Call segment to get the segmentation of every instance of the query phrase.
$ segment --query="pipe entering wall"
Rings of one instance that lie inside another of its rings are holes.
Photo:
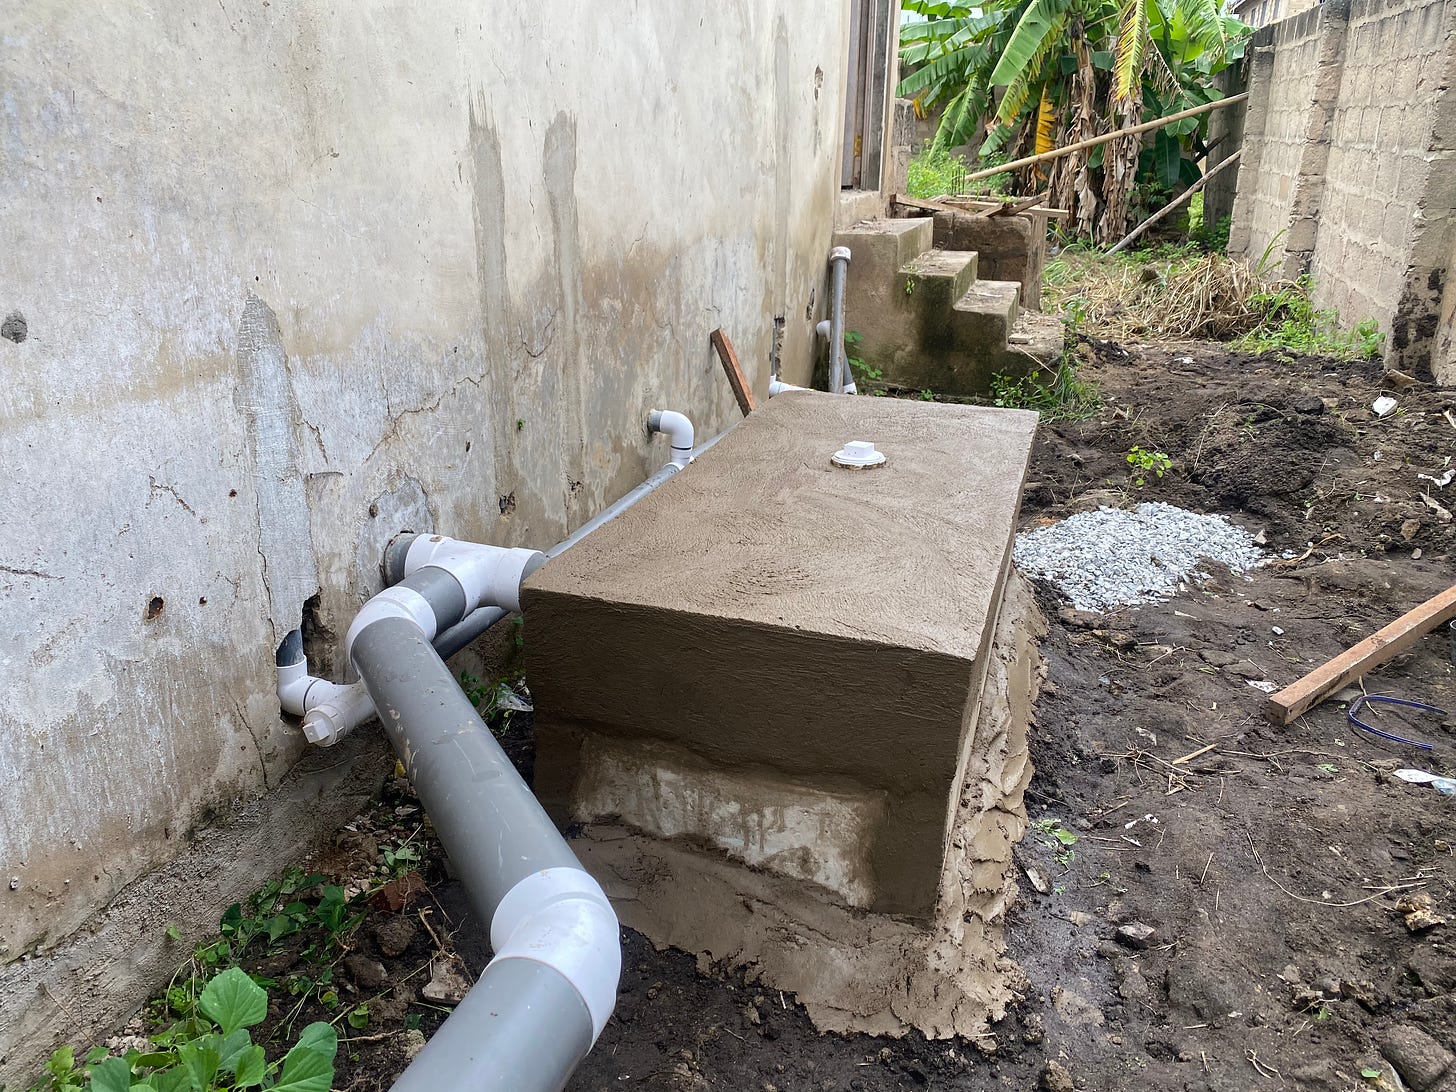
[[[346,687],[309,676],[299,631],[291,632],[276,652],[279,701],[286,711],[302,714],[309,741],[329,744],[377,712],[481,919],[489,922],[494,956],[477,983],[394,1085],[395,1092],[429,1092],[462,1086],[494,1092],[558,1092],[599,1036],[613,1010],[622,959],[617,919],[598,883],[585,871],[461,689],[443,660],[520,607],[520,583],[548,559],[573,546],[686,467],[694,456],[692,422],[679,412],[654,410],[647,427],[670,437],[671,462],[546,553],[463,542],[436,535],[401,535],[387,548],[383,566],[388,586],[365,604],[348,629],[344,653],[363,681]]]
[[[844,293],[848,266],[851,255],[849,248],[837,245],[830,251],[831,281],[831,306],[829,340],[829,389],[831,393],[854,393],[854,377],[848,374],[849,370],[844,349]]]

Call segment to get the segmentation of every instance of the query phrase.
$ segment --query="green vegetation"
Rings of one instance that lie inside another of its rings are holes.
[[[1051,818],[1042,818],[1031,821],[1031,828],[1041,835],[1044,844],[1055,851],[1056,860],[1064,868],[1069,868],[1076,857],[1073,848],[1078,840],[1078,836],[1062,826],[1058,820]]]
[[[67,1045],[54,1052],[47,1066],[48,1077],[30,1092],[71,1092],[85,1089],[94,1092],[224,1092],[254,1088],[286,1092],[330,1092],[339,1037],[333,1026],[324,1022],[310,1023],[283,1057],[269,1064],[263,1047],[253,1043],[249,1029],[263,1022],[268,1012],[268,992],[241,969],[233,966],[208,980],[189,1011],[166,1030],[151,1035],[154,1051],[131,1050],[115,1058],[102,1048],[93,1049],[78,1066],[73,1049]]]
[[[907,166],[907,191],[910,196],[920,198],[933,198],[946,195],[1003,195],[1012,182],[1012,176],[1004,173],[993,175],[968,184],[966,179],[969,169],[964,159],[943,146],[932,143],[911,159]],[[982,166],[993,166],[1008,160],[1004,154],[984,157]]]
[[[1132,470],[1135,484],[1139,487],[1145,486],[1147,477],[1150,473],[1160,479],[1172,467],[1171,458],[1161,451],[1150,451],[1135,445],[1125,458]]]
[[[1058,365],[1026,376],[1016,377],[999,373],[992,378],[992,403],[998,407],[1036,410],[1045,420],[1084,420],[1094,415],[1102,403],[1095,385],[1078,377],[1077,358],[1068,351]]]
[[[1259,325],[1235,341],[1236,347],[1257,353],[1298,354],[1351,360],[1377,359],[1383,355],[1385,338],[1374,319],[1361,320],[1352,330],[1342,330],[1336,311],[1315,308],[1311,298],[1314,282],[1307,275],[1296,281],[1273,286],[1254,295],[1252,301],[1263,317]]]
[[[1232,218],[1228,216],[1221,217],[1216,223],[1211,225],[1206,222],[1204,216],[1205,208],[1203,192],[1199,192],[1189,200],[1188,241],[1204,252],[1223,254],[1227,252]]]
[[[1220,15],[1216,0],[992,0],[975,3],[905,0],[901,8],[919,17],[901,27],[902,96],[913,99],[921,116],[944,106],[934,145],[948,150],[985,136],[977,155],[1019,158],[1221,99],[1215,76],[1241,57],[1251,29],[1233,17]],[[1049,188],[1054,205],[1072,210],[1072,230],[1108,244],[1123,236],[1135,204],[1151,210],[1175,189],[1198,178],[1197,161],[1206,150],[1207,113],[1156,130],[1145,146],[1142,137],[1121,138],[1041,167],[1025,168],[1018,187],[1029,193]]]

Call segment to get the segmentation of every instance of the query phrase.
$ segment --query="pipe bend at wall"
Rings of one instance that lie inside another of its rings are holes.
[[[662,433],[668,435],[671,449],[671,462],[680,467],[686,467],[691,461],[694,454],[694,428],[690,419],[685,415],[676,411],[662,411],[654,410],[649,414],[647,426],[649,433]]]

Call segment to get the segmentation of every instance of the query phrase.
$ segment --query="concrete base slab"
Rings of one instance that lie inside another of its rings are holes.
[[[602,882],[622,921],[657,943],[697,955],[701,965],[746,969],[751,979],[793,993],[821,1031],[900,1035],[916,1030],[932,1038],[979,1037],[1027,987],[1023,974],[1004,954],[1003,917],[1017,890],[1011,876],[1011,850],[1026,828],[1023,793],[1032,773],[1026,744],[1035,696],[1045,672],[1035,647],[1046,627],[1023,580],[1010,578],[995,631],[991,662],[979,700],[981,711],[953,819],[934,917],[927,923],[850,908],[824,888],[750,866],[753,859],[645,834],[621,822],[589,823],[573,846],[586,868]]]

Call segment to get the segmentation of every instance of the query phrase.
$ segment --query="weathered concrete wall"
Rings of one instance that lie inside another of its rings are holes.
[[[440,1],[186,6],[129,0],[98,6],[39,0],[0,12],[0,205],[0,459],[8,470],[0,486],[3,703],[0,718],[0,962],[56,945],[142,874],[173,857],[193,829],[276,784],[301,753],[297,730],[278,716],[270,651],[304,616],[324,670],[352,611],[377,587],[380,547],[405,526],[507,544],[547,546],[665,460],[641,425],[652,406],[684,409],[708,436],[737,414],[707,336],[721,324],[761,393],[779,315],[784,378],[807,382],[837,193],[848,8],[749,0],[706,6],[573,4],[481,10]]]
[[[1453,74],[1453,6],[1448,0],[1327,0],[1320,7],[1261,30],[1254,39],[1250,91],[1231,250],[1256,261],[1268,251],[1273,270],[1290,277],[1308,273],[1314,278],[1316,304],[1336,310],[1347,325],[1374,317],[1388,337],[1387,362],[1413,372],[1456,380],[1455,361],[1435,353],[1456,200],[1456,169],[1450,157],[1456,146],[1456,103],[1448,93]]]

